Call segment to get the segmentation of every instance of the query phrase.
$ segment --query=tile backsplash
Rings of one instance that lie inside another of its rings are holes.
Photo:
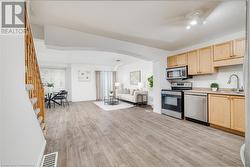
[[[243,86],[243,65],[233,65],[235,66],[221,67],[219,68],[217,73],[209,75],[192,76],[194,78],[187,80],[190,81],[193,83],[193,87],[210,87],[211,82],[215,82],[219,84],[220,88],[236,88],[237,86],[236,81],[236,77],[232,78],[232,80],[231,84],[229,84],[227,83],[229,78],[231,74],[236,74],[239,76],[240,80],[240,87]]]

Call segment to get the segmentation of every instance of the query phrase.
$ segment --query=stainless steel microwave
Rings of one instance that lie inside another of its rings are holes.
[[[182,79],[187,79],[188,77],[188,75],[187,66],[183,66],[185,67],[170,68],[166,69],[166,78],[167,80]]]

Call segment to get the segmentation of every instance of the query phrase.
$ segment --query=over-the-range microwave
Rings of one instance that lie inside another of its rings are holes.
[[[182,79],[187,79],[188,77],[188,71],[187,66],[182,66],[184,67],[169,68],[166,69],[166,78],[167,80]]]

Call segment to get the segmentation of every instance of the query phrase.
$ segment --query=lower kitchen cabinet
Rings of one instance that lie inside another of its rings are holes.
[[[238,97],[234,96],[231,101],[231,128],[238,131],[244,132],[245,130],[245,101],[244,97]]]
[[[209,123],[216,125],[218,125],[223,127],[230,128],[231,126],[231,119],[230,115],[231,109],[230,110],[231,105],[230,104],[230,100],[229,96],[219,95],[209,95]]]
[[[245,130],[245,98],[241,96],[232,96],[222,95],[210,94],[208,104],[209,102],[209,123],[215,125],[226,128],[242,132],[246,131]]]

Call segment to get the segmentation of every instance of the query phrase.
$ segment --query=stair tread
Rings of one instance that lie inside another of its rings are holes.
[[[45,128],[46,126],[46,124],[44,123],[41,124],[41,129],[43,130],[47,129]]]
[[[26,91],[30,91],[34,89],[34,88],[33,84],[26,84],[25,87]]]
[[[30,100],[33,106],[37,101],[37,98],[33,97],[35,98],[31,98]]]
[[[39,123],[41,124],[43,120],[43,118],[44,117],[40,116],[38,118]]]
[[[37,109],[34,109],[35,114],[38,115],[39,111],[40,113],[40,108],[35,108]]]
[[[47,133],[47,127],[45,125],[45,129],[44,127],[43,131],[44,137]]]

